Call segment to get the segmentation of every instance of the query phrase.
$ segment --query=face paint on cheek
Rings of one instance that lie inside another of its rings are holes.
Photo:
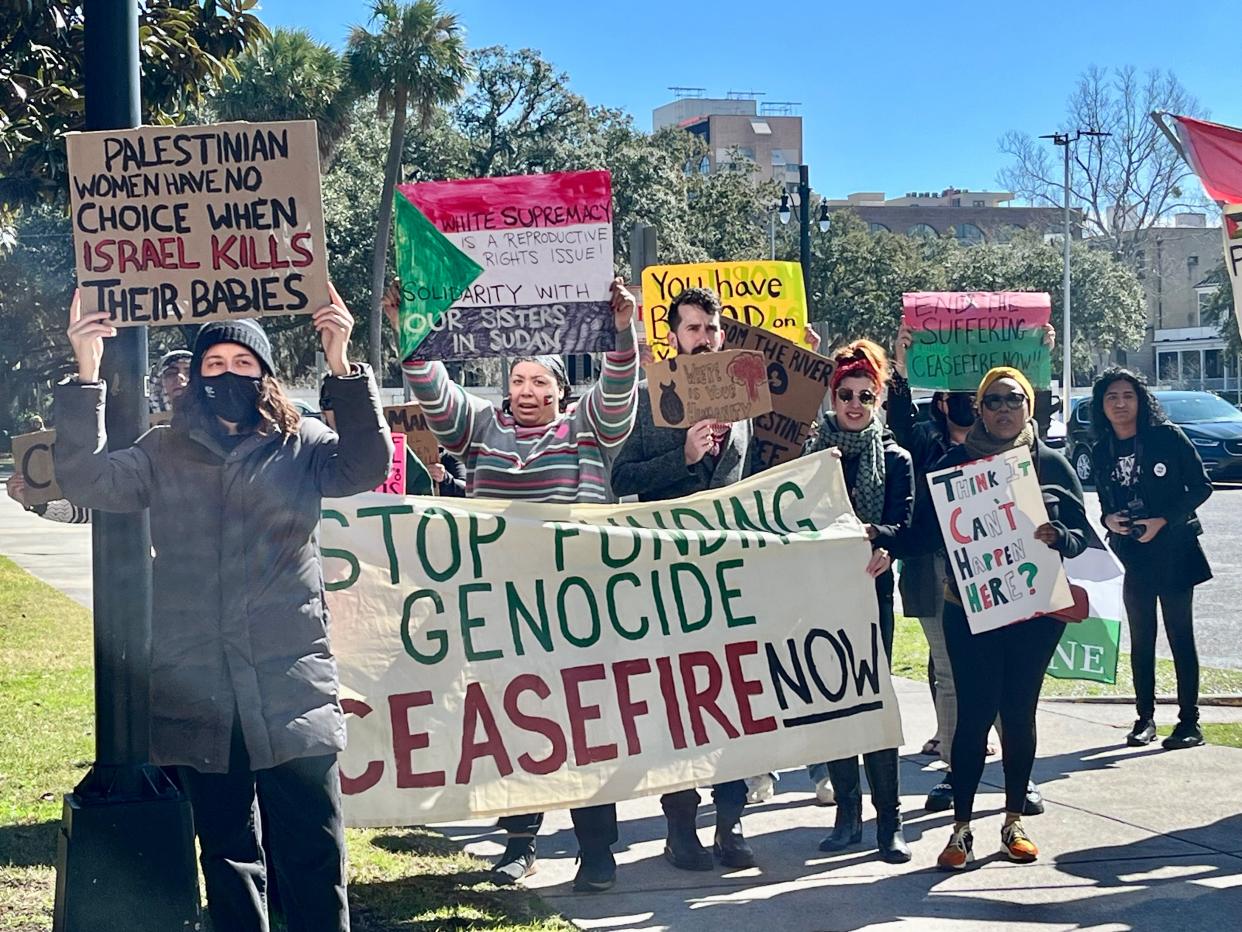
[[[552,405],[555,399],[555,395],[549,394],[544,396],[543,403],[546,407]]]

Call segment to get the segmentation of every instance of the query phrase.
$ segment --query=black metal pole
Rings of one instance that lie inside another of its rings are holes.
[[[799,201],[800,245],[800,261],[806,298],[809,308],[811,297],[810,278],[811,256],[810,221],[810,199],[809,170],[808,165],[802,163],[799,167],[799,183],[798,187]]]
[[[121,930],[147,932],[196,928],[200,916],[190,808],[173,781],[159,768],[149,765],[149,683],[151,627],[151,544],[147,511],[125,514],[92,513],[92,546],[96,727],[96,761],[66,801],[58,841],[54,932]],[[84,7],[85,124],[88,132],[137,127],[141,119],[137,0],[86,0]],[[105,343],[100,376],[107,383],[106,425],[110,451],[130,446],[148,427],[147,327],[125,327]]]

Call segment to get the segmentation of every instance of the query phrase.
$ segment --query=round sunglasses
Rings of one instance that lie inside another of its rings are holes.
[[[867,407],[873,406],[877,400],[877,396],[873,391],[866,389],[857,392],[857,397],[860,404]],[[855,394],[854,389],[844,388],[839,388],[836,393],[836,397],[843,403],[849,403],[854,400]]]

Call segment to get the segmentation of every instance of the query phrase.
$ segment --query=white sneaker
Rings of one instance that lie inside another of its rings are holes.
[[[763,802],[773,797],[778,776],[772,772],[745,779],[748,788],[747,803],[754,804]]]
[[[835,797],[835,793],[829,778],[826,777],[816,783],[816,801],[818,805],[825,806],[833,806],[836,804]]]

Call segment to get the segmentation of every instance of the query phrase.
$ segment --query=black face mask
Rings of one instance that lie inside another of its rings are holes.
[[[973,425],[976,416],[973,405],[973,399],[966,395],[953,394],[946,400],[948,420],[959,427],[968,428]]]
[[[233,373],[225,373],[220,375],[202,378],[202,388],[204,400],[211,413],[228,422],[239,424],[252,424],[258,420],[257,404],[262,380]]]

